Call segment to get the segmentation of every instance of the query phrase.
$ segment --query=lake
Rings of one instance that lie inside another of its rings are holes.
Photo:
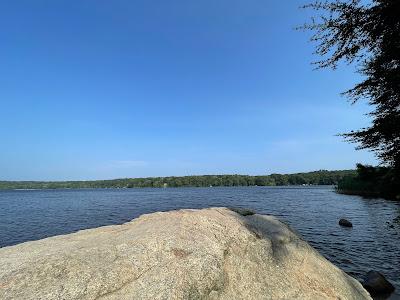
[[[332,262],[354,277],[361,279],[366,272],[372,269],[382,272],[396,287],[397,297],[400,292],[400,224],[392,221],[400,215],[400,203],[379,199],[364,199],[360,197],[336,194],[332,187],[321,186],[317,187],[221,187],[199,188],[182,188],[104,189],[58,190],[31,190],[27,191],[6,190],[0,191],[0,247],[10,246],[23,242],[105,225],[124,223],[145,213],[183,208],[200,208],[214,206],[235,206],[255,209],[258,213],[275,215],[287,223]],[[353,224],[354,228],[343,228],[338,225],[338,220],[343,217],[349,219]]]

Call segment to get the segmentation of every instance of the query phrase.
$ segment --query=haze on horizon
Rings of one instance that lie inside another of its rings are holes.
[[[356,163],[377,164],[372,152],[354,150],[355,145],[346,143],[337,134],[369,125],[367,105],[360,103],[352,106],[339,94],[352,86],[358,79],[351,67],[330,71],[313,71],[313,45],[307,41],[310,34],[293,29],[307,21],[308,12],[298,8],[307,1],[210,1],[107,1],[25,1],[5,1],[0,8],[0,102],[0,180],[70,180],[182,175],[295,173],[323,169],[333,170],[354,168]]]

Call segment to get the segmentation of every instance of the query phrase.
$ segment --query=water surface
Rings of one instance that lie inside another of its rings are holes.
[[[23,242],[105,225],[120,224],[145,213],[183,208],[200,208],[214,206],[240,206],[253,209],[260,213],[278,216],[301,234],[308,242],[332,262],[354,277],[361,279],[367,271],[373,269],[381,272],[395,284],[397,293],[400,293],[400,225],[392,222],[400,213],[400,203],[377,199],[364,199],[360,197],[336,194],[331,187],[212,187],[214,188],[120,189],[43,190],[19,191],[0,191],[0,247],[8,246]],[[340,227],[337,221],[343,217],[349,219],[354,224],[352,229]]]

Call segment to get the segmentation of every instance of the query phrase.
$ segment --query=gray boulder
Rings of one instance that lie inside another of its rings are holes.
[[[339,225],[346,227],[353,227],[352,223],[346,219],[343,219],[343,218],[339,220]]]
[[[364,279],[363,285],[367,291],[368,290],[372,295],[381,295],[388,294],[392,293],[395,289],[393,285],[380,273],[376,271],[369,271],[366,275]]]
[[[360,283],[332,264],[275,217],[255,214],[244,216],[223,207],[199,210],[185,210],[148,214],[122,225],[108,226],[21,244],[0,249],[0,299],[189,299],[372,299]]]

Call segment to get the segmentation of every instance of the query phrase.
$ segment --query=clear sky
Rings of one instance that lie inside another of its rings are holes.
[[[0,180],[33,180],[100,179],[130,177],[203,174],[268,174],[273,172],[286,173],[324,169],[352,169],[356,162],[376,164],[373,153],[353,150],[355,145],[345,143],[336,134],[368,125],[367,106],[361,103],[352,106],[339,94],[358,80],[351,67],[346,67],[336,71],[312,71],[313,45],[308,42],[309,34],[293,29],[304,22],[311,13],[297,8],[306,1],[258,0],[204,0],[200,1],[166,0],[65,0],[3,1],[0,6]]]

